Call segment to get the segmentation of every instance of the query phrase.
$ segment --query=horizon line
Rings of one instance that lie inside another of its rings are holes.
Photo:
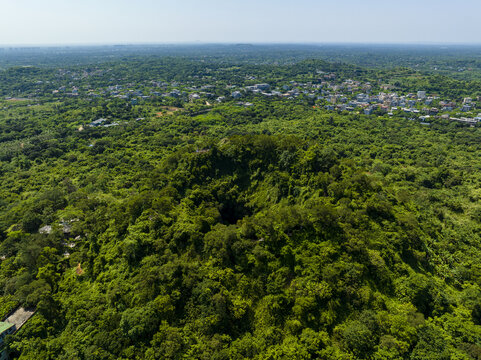
[[[302,42],[261,41],[185,41],[178,41],[174,42],[96,42],[60,43],[46,43],[30,44],[26,43],[14,44],[0,44],[0,48],[34,48],[57,47],[97,47],[120,46],[156,46],[195,45],[199,46],[212,45],[270,45],[309,45],[313,46],[332,45],[370,45],[399,46],[403,45],[418,46],[481,46],[481,42],[433,42],[433,41],[379,42],[374,41],[370,42],[327,41],[319,42],[308,41]]]

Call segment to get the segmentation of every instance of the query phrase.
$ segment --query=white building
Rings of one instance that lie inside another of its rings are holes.
[[[230,95],[235,99],[237,99],[242,97],[242,96],[241,92],[237,91],[235,91]]]

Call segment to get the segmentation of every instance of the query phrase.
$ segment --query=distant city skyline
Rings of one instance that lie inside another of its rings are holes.
[[[139,0],[135,2],[124,0],[85,0],[81,1],[63,0],[0,0],[0,46],[134,44],[193,43],[328,43],[435,44],[481,44],[481,32],[477,19],[481,10],[481,0],[462,0],[455,3],[444,0],[434,0],[391,2],[376,0],[357,1],[353,0],[325,1],[303,0],[294,1],[278,0],[245,0],[237,3],[217,0],[207,0],[203,1],[185,0],[181,3],[149,0]]]

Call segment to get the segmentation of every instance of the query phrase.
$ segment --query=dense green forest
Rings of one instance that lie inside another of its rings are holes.
[[[147,54],[108,56],[97,53],[94,65],[85,65],[87,54],[76,63],[69,57],[31,67],[13,66],[6,60],[0,77],[0,314],[4,317],[17,306],[36,309],[35,315],[15,334],[5,338],[13,359],[138,359],[481,359],[481,128],[438,118],[428,126],[403,116],[326,110],[303,94],[293,100],[251,97],[249,107],[232,100],[219,103],[157,97],[137,103],[118,98],[57,97],[51,91],[76,81],[79,88],[99,88],[117,84],[139,88],[153,80],[195,85],[214,84],[216,96],[231,94],[226,85],[246,86],[264,80],[275,86],[291,85],[291,80],[316,82],[325,73],[372,83],[374,88],[386,82],[407,93],[423,89],[454,98],[481,96],[480,82],[392,66],[388,61],[379,69],[308,59],[291,49],[281,55],[270,49],[278,64],[259,63],[258,58],[230,50],[207,60],[175,53],[164,57]],[[116,126],[88,126],[99,117]]]

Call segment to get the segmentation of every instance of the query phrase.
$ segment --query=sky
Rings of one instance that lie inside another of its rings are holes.
[[[271,43],[481,43],[481,27],[478,20],[481,9],[481,0],[405,0],[401,1],[385,0],[168,0],[0,0],[0,45],[56,45],[182,43]]]

